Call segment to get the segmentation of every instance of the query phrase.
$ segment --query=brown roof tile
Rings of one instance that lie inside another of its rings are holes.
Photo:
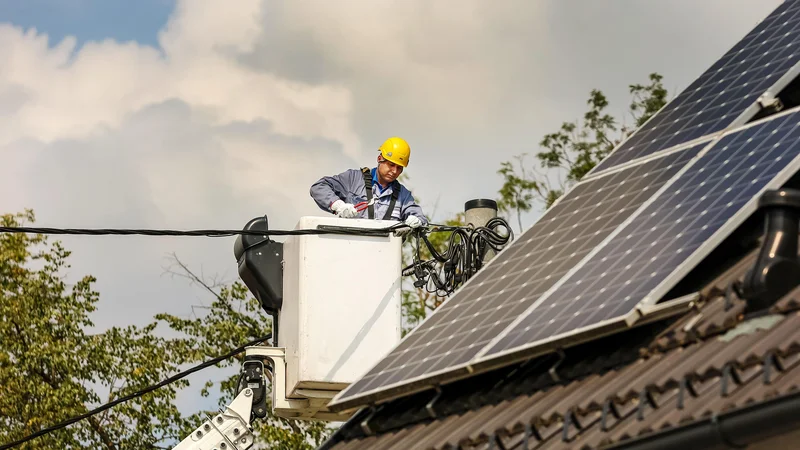
[[[455,385],[450,399],[434,406],[441,416],[431,419],[423,409],[433,396],[420,400],[399,400],[393,416],[392,403],[385,406],[385,425],[395,429],[379,430],[377,436],[359,437],[360,431],[354,427],[330,447],[339,450],[361,449],[479,449],[520,448],[527,439],[529,449],[587,449],[622,441],[676,427],[720,413],[796,392],[800,387],[800,289],[794,290],[773,306],[770,314],[749,318],[743,317],[745,303],[728,287],[732,281],[739,280],[752,262],[753,253],[703,289],[706,296],[693,310],[634,345],[616,349],[615,357],[624,362],[601,369],[604,359],[602,355],[569,367],[559,366],[567,381],[555,382],[546,372],[556,359],[517,367],[485,385],[473,380],[471,385]],[[487,401],[499,392],[506,397]],[[627,341],[617,340],[615,346]]]
[[[792,311],[795,310],[800,309],[800,287],[797,287],[791,292],[785,296],[779,301],[775,304],[771,311],[776,313]]]

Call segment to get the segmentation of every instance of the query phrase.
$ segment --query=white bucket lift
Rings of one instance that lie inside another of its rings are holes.
[[[282,245],[275,242],[259,246],[238,242],[236,251],[242,277],[264,306],[277,320],[277,345],[273,347],[250,347],[246,356],[260,355],[270,360],[274,368],[272,375],[273,412],[280,417],[344,421],[348,416],[329,412],[325,407],[335,395],[366,372],[393,348],[401,339],[401,238],[391,233],[380,235],[314,234],[289,236]],[[355,228],[387,228],[397,222],[362,219],[343,219],[331,217],[302,217],[294,229],[311,230],[327,226]],[[248,266],[243,270],[243,255],[248,247]],[[282,265],[281,279],[275,270],[278,264]],[[262,218],[263,226],[257,230],[266,230],[266,218]],[[256,242],[263,237],[251,237]]]
[[[315,235],[289,236],[284,244],[283,306],[279,314],[278,347],[285,348],[286,376],[286,399],[303,399],[310,405],[298,411],[291,408],[281,409],[280,414],[284,417],[324,418],[324,407],[333,396],[356,380],[394,348],[401,338],[401,239],[392,233],[387,236]],[[319,225],[329,225],[366,228],[386,228],[397,222],[362,219],[342,219],[334,217],[302,217],[294,229],[315,229]],[[276,415],[282,399],[275,399]]]
[[[265,235],[241,235],[237,240],[234,249],[242,279],[267,312],[277,319],[277,346],[256,345],[246,348],[241,390],[234,400],[217,415],[205,422],[176,446],[173,450],[246,449],[253,445],[251,420],[266,416],[264,375],[271,380],[272,409],[276,416],[293,419],[346,421],[351,413],[333,413],[326,408],[334,396],[365,373],[395,347],[401,338],[401,238],[390,232],[381,235],[317,234],[289,236],[283,244],[271,240]],[[320,226],[368,228],[386,228],[398,222],[361,219],[342,219],[335,217],[302,217],[294,229],[316,229]],[[266,216],[249,221],[244,230],[257,232],[269,230]]]

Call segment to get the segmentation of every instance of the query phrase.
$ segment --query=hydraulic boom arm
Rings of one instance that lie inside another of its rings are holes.
[[[217,415],[202,424],[176,446],[173,450],[242,450],[250,448],[254,442],[253,430],[250,424],[256,419],[266,417],[266,382],[264,378],[264,367],[261,357],[246,357],[242,370],[238,396]],[[245,355],[249,353],[249,347]]]

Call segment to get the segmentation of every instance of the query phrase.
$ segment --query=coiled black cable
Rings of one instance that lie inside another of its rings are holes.
[[[425,233],[416,231],[412,234],[416,239],[413,263],[403,269],[403,276],[415,276],[414,286],[441,297],[448,296],[454,292],[483,267],[485,254],[490,250],[500,252],[513,238],[513,230],[503,218],[497,217],[488,221],[486,225],[478,227],[449,226],[435,225]],[[439,252],[428,238],[428,234],[433,231],[450,233],[444,252]],[[420,241],[424,244],[431,256],[430,260],[423,260]],[[505,229],[505,233],[500,233],[497,229]]]

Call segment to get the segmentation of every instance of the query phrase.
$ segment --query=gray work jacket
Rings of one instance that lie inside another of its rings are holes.
[[[340,199],[347,203],[354,204],[367,200],[366,191],[363,174],[360,169],[350,169],[337,175],[323,177],[312,185],[309,193],[316,203],[323,211],[332,212],[330,207],[336,200]],[[428,222],[421,207],[417,203],[409,190],[401,184],[397,183],[400,187],[400,193],[391,216],[392,220],[404,221],[410,215],[418,216],[424,224]],[[382,191],[378,183],[373,183],[374,215],[375,219],[383,219],[390,203],[394,186],[390,185]],[[359,214],[358,218],[368,218],[368,210],[364,209]]]

